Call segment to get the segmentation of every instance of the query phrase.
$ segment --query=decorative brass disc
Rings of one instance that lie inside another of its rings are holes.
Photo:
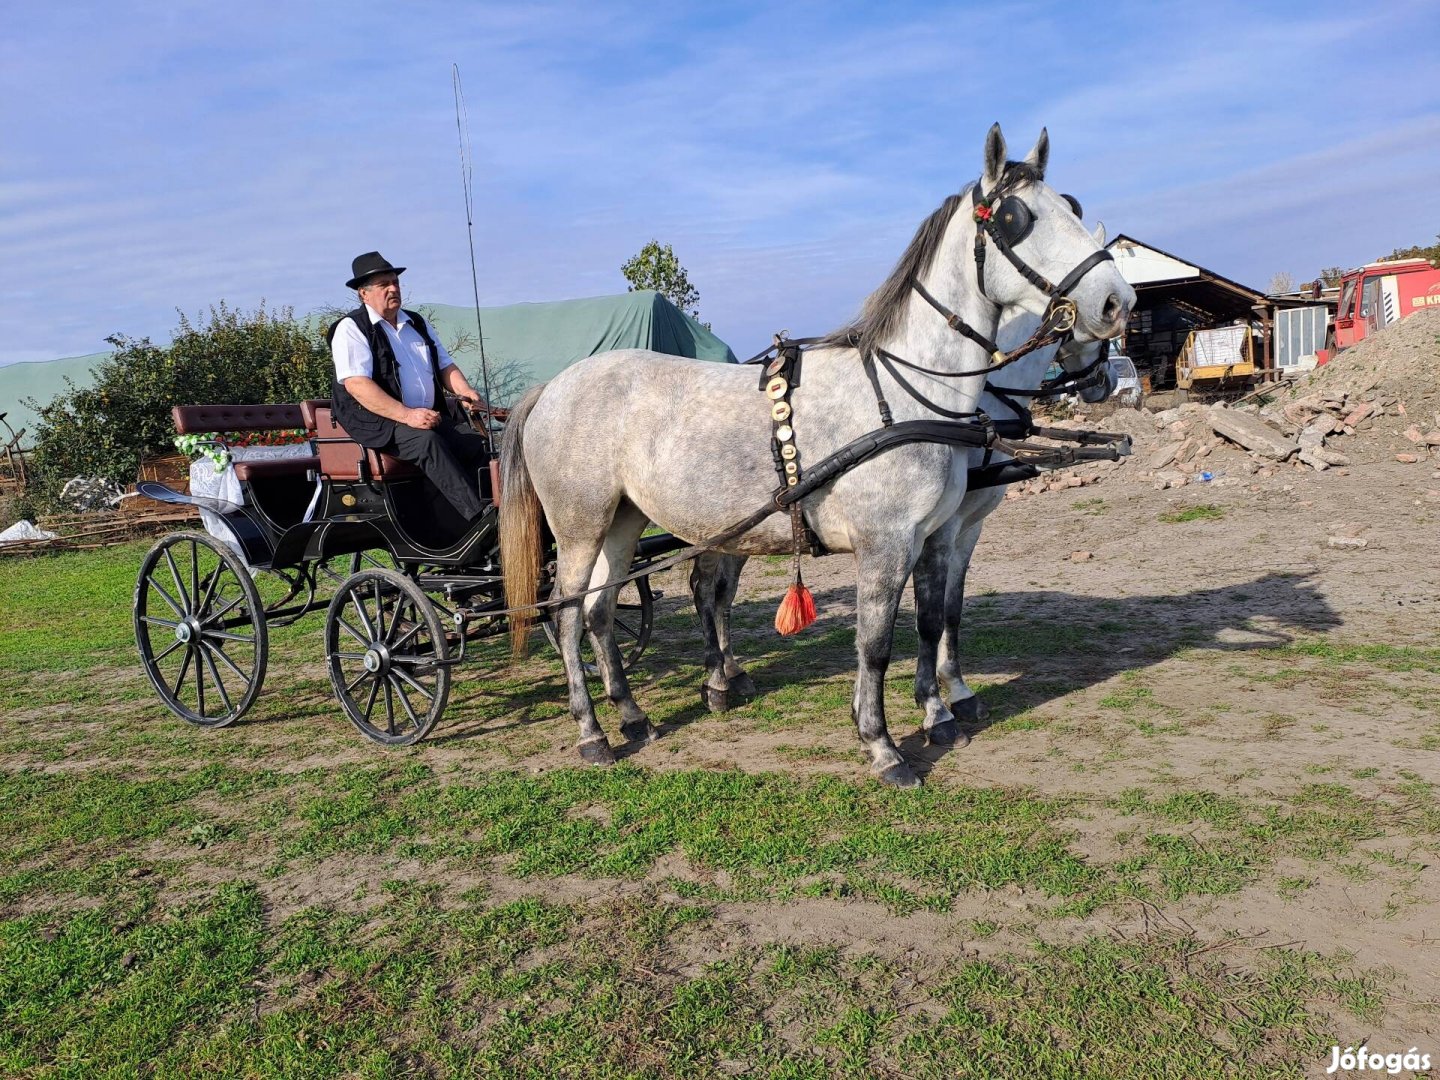
[[[796,457],[798,452],[797,449],[793,443],[787,443],[781,447],[781,452],[782,458],[788,461]]]
[[[788,389],[789,385],[786,379],[782,376],[778,375],[769,380],[766,386],[766,393],[771,399],[776,400],[783,398]]]
[[[787,424],[781,424],[775,431],[774,436],[780,443],[788,443],[793,437],[793,429]]]
[[[772,408],[772,419],[777,422],[782,422],[786,420],[790,417],[792,410],[790,404],[784,401],[777,401]]]

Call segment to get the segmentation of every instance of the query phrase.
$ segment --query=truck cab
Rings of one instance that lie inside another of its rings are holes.
[[[1334,348],[1342,349],[1355,344],[1376,331],[1428,307],[1440,307],[1440,272],[1423,258],[1374,262],[1348,272],[1342,277],[1335,321]]]

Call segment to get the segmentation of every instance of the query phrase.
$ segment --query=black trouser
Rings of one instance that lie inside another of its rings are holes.
[[[443,416],[435,429],[421,429],[397,424],[393,443],[395,456],[418,465],[447,500],[467,520],[473,520],[485,509],[478,490],[477,469],[488,461],[488,444],[485,438],[466,424]]]

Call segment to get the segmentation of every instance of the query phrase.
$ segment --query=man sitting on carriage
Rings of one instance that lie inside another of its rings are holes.
[[[488,464],[489,440],[471,427],[461,408],[491,411],[417,312],[402,309],[399,277],[406,268],[392,266],[377,250],[355,257],[347,287],[356,290],[362,305],[336,322],[327,333],[337,374],[332,395],[335,420],[359,443],[417,465],[465,520],[474,522],[484,512],[477,471]]]

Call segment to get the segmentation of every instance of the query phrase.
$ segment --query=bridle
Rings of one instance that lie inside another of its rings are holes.
[[[1029,339],[1008,353],[935,298],[917,278],[912,284],[915,291],[944,318],[951,328],[985,348],[994,363],[989,367],[963,373],[967,376],[994,372],[1035,350],[1073,336],[1078,311],[1069,294],[1090,270],[1114,257],[1108,249],[1100,249],[1085,258],[1056,285],[1037,272],[1013,249],[1032,232],[1035,218],[1027,204],[1012,192],[1019,183],[1040,180],[1039,174],[1025,164],[1012,164],[989,193],[982,193],[979,182],[971,188],[973,218],[977,226],[974,244],[977,284],[981,296],[992,303],[985,289],[986,242],[994,245],[1024,279],[1051,299],[1039,326]],[[1081,206],[1073,196],[1063,196],[1079,218]]]
[[[1073,339],[1078,310],[1069,294],[1089,271],[1114,257],[1108,249],[1100,249],[1087,256],[1056,285],[1028,265],[1013,249],[1033,231],[1035,216],[1026,203],[1012,192],[1020,183],[1041,181],[1040,173],[1026,163],[1011,163],[990,193],[982,193],[979,181],[971,188],[973,220],[977,223],[974,250],[978,291],[986,301],[995,304],[985,291],[984,278],[987,242],[993,244],[1028,282],[1051,299],[1035,332],[1017,348],[1007,352],[934,297],[917,278],[910,283],[917,294],[944,317],[949,327],[984,348],[993,362],[987,367],[959,372],[926,368],[879,348],[863,355],[862,362],[876,396],[883,424],[892,424],[890,408],[882,393],[876,371],[877,361],[907,394],[938,415],[957,420],[977,416],[977,411],[959,412],[947,409],[928,399],[899,372],[900,366],[934,378],[966,378],[991,374],[1040,348]],[[1094,362],[1052,385],[1069,384],[1096,371],[1108,356],[1108,345]],[[1079,218],[1081,206],[1073,196],[1063,196]]]

